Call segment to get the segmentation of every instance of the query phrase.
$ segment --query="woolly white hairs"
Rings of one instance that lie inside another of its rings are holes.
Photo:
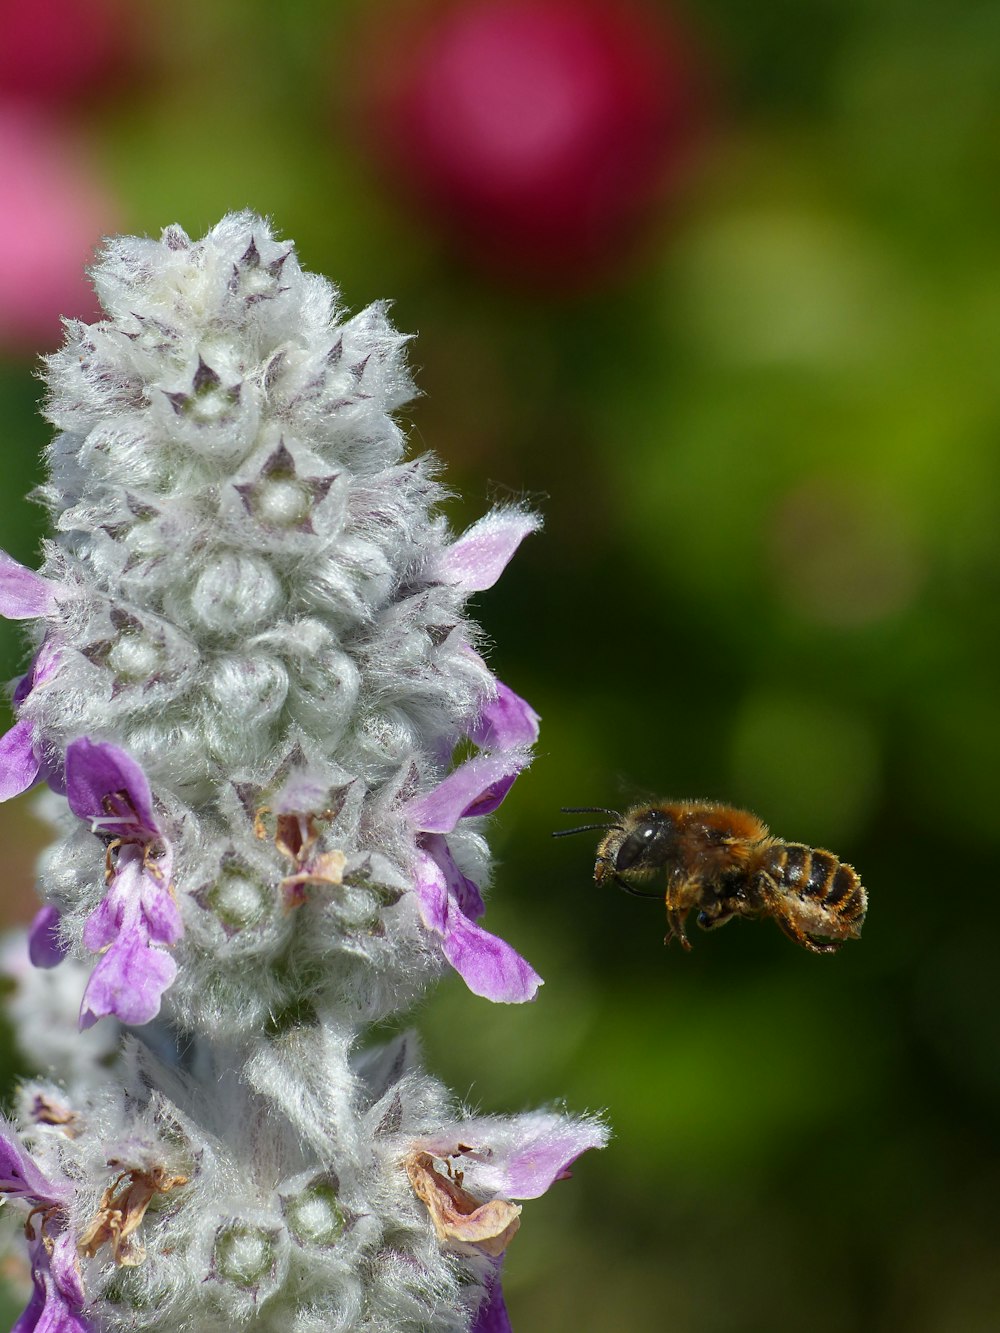
[[[173,226],[158,240],[114,239],[93,274],[107,319],[68,326],[66,347],[48,361],[48,417],[58,429],[42,494],[56,530],[39,574],[0,557],[0,613],[31,622],[36,655],[15,696],[18,723],[0,742],[0,798],[43,781],[64,798],[57,841],[44,857],[30,957],[44,969],[29,984],[19,963],[18,1017],[28,1040],[40,1012],[53,1028],[36,1047],[50,1078],[20,1091],[19,1122],[0,1135],[0,1188],[35,1210],[29,1235],[35,1292],[17,1328],[77,1333],[134,1330],[492,1330],[509,1328],[498,1281],[500,1256],[518,1227],[518,1198],[533,1198],[607,1134],[595,1120],[538,1112],[507,1119],[471,1119],[421,1067],[412,1037],[360,1053],[368,1026],[407,1006],[450,965],[476,994],[503,1003],[532,1000],[541,980],[516,951],[479,925],[490,858],[480,827],[529,760],[538,720],[528,704],[488,672],[465,601],[494,583],[536,518],[518,507],[493,512],[456,539],[437,510],[442,494],[432,459],[408,458],[392,413],[411,393],[401,338],[378,305],[347,319],[327,281],[307,274],[262,218],[232,214],[197,243]],[[75,1052],[66,995],[80,1000],[80,1023],[103,1053],[99,1066]]]

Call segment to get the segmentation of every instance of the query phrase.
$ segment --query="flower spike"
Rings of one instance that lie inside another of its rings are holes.
[[[0,616],[24,620],[35,656],[14,694],[15,724],[0,740],[0,800],[42,783],[55,840],[40,861],[41,906],[24,941],[0,956],[25,1057],[45,1071],[16,1092],[16,1123],[0,1125],[0,1187],[24,1219],[33,1290],[15,1333],[174,1333],[175,1329],[406,1332],[434,1327],[510,1333],[498,1277],[501,1256],[532,1212],[527,1205],[603,1135],[591,1122],[547,1113],[474,1120],[422,1065],[410,1033],[380,1048],[371,1040],[452,967],[474,994],[506,1004],[533,1000],[542,980],[512,946],[485,929],[489,821],[529,763],[539,716],[470,646],[482,640],[468,601],[495,584],[538,517],[517,505],[494,510],[457,536],[448,529],[435,459],[408,454],[395,414],[413,393],[401,336],[381,303],[350,316],[327,280],[307,273],[264,217],[232,213],[199,239],[172,225],[157,238],[121,237],[107,241],[92,274],[105,315],[96,323],[67,322],[65,347],[47,360],[46,413],[57,431],[41,496],[56,522],[38,573],[0,554]]]

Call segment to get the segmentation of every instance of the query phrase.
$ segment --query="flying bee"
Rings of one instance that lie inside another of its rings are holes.
[[[594,878],[599,885],[611,880],[636,897],[661,897],[635,886],[658,873],[666,873],[665,900],[668,929],[666,944],[675,938],[686,951],[691,948],[684,926],[690,911],[698,910],[697,923],[704,930],[716,929],[735,917],[772,917],[787,936],[813,953],[834,953],[849,939],[859,938],[867,909],[867,896],[855,870],[828,851],[774,838],[760,818],[749,812],[707,801],[673,801],[633,807],[623,813],[598,807],[563,808],[565,813],[601,813],[612,817],[616,822],[586,825],[554,834],[560,836],[597,829],[607,830],[597,849]]]

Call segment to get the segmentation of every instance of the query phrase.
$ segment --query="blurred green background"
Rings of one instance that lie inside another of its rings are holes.
[[[413,444],[445,460],[456,528],[498,499],[527,498],[547,521],[480,605],[496,671],[543,714],[539,757],[500,810],[493,833],[498,862],[486,924],[525,954],[548,981],[533,1007],[491,1007],[450,978],[416,1015],[431,1067],[483,1111],[513,1111],[554,1100],[607,1114],[616,1138],[526,1212],[505,1266],[508,1301],[517,1333],[620,1329],[635,1333],[977,1333],[996,1329],[1000,1306],[997,992],[993,913],[998,851],[1000,504],[1000,7],[974,0],[785,0],[765,6],[714,0],[659,11],[686,36],[680,70],[698,87],[675,128],[685,159],[585,246],[558,255],[519,213],[487,200],[504,245],[458,186],[428,203],[430,168],[409,143],[405,173],[367,94],[398,67],[386,54],[401,14],[431,35],[411,50],[410,78],[433,56],[438,9],[428,4],[177,0],[108,10],[107,51],[94,79],[0,91],[0,119],[16,96],[97,192],[101,229],[155,233],[172,221],[199,235],[226,210],[248,206],[271,215],[308,267],[333,277],[351,309],[389,295],[398,327],[420,333],[411,353],[423,395],[409,411]],[[768,922],[695,937],[691,955],[664,948],[661,910],[592,885],[594,835],[553,842],[561,805],[620,805],[655,796],[704,796],[752,807],[783,837],[828,847],[859,868],[872,899],[864,939],[831,959],[799,951]],[[42,515],[20,498],[41,475],[36,355],[58,339],[56,325],[26,335],[10,317],[0,375],[5,454],[0,544],[27,563],[36,559]],[[36,834],[22,803],[0,811],[9,885],[7,920],[27,919]],[[4,679],[24,665],[16,631],[0,625]],[[28,262],[0,226],[0,283]],[[32,6],[5,3],[0,24],[22,23]]]

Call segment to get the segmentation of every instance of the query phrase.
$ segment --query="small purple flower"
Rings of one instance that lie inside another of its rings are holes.
[[[518,774],[529,762],[528,755],[513,753],[502,753],[494,755],[478,755],[462,764],[450,773],[433,789],[407,803],[407,816],[414,827],[421,831],[443,833],[452,831],[460,819],[489,814],[496,810],[508,793]]]
[[[159,1012],[162,995],[175,979],[177,967],[171,955],[153,945],[141,904],[134,899],[128,902],[126,911],[120,920],[117,934],[91,974],[81,1005],[80,1026],[84,1030],[104,1016],[113,1015],[124,1024],[138,1026],[147,1023]]]
[[[114,1015],[126,1024],[139,1025],[150,1021],[159,1011],[162,994],[173,982],[177,969],[173,958],[156,945],[173,945],[184,931],[170,884],[172,852],[154,814],[152,792],[144,772],[132,757],[114,745],[83,737],[70,743],[66,755],[66,792],[71,810],[107,842],[117,855],[110,868],[106,896],[85,921],[83,943],[94,952],[105,950],[88,983],[81,1007],[80,1026],[86,1028],[105,1015]]]
[[[12,1333],[90,1333],[91,1326],[78,1317],[85,1299],[78,1267],[75,1244],[67,1231],[65,1209],[71,1194],[69,1181],[52,1181],[22,1146],[14,1126],[0,1117],[0,1192],[32,1205],[26,1229],[30,1243],[34,1290],[28,1305],[12,1328]]]
[[[479,755],[459,766],[432,790],[406,804],[406,815],[419,835],[415,884],[421,916],[426,928],[441,936],[443,954],[474,993],[502,1003],[520,1003],[534,998],[542,979],[514,949],[476,924],[484,909],[478,887],[459,871],[444,835],[454,830],[460,819],[491,813],[501,803],[528,758],[523,753],[509,752],[495,755]]]
[[[567,1177],[571,1165],[584,1151],[605,1146],[609,1131],[598,1121],[590,1118],[572,1119],[544,1111],[531,1113],[509,1120],[492,1117],[474,1118],[448,1125],[439,1133],[412,1141],[406,1167],[415,1191],[428,1208],[438,1238],[445,1246],[463,1252],[471,1248],[491,1257],[495,1265],[487,1280],[487,1293],[473,1323],[473,1333],[510,1333],[511,1327],[500,1285],[501,1257],[518,1230],[518,1210],[508,1200],[538,1198],[556,1181]],[[434,1162],[441,1162],[445,1169],[440,1172]]]

